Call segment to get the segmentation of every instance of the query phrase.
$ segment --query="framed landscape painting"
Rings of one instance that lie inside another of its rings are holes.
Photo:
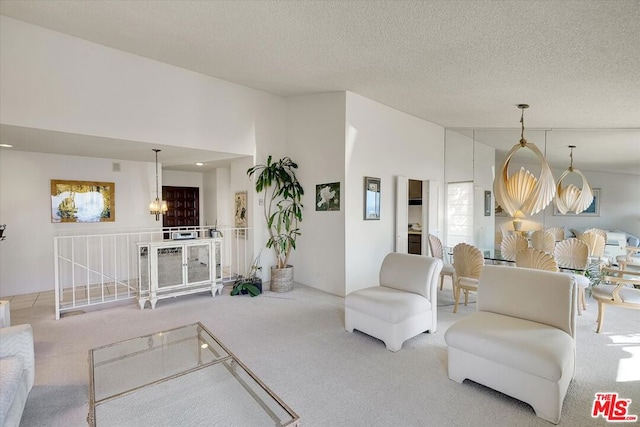
[[[57,223],[62,222],[115,222],[115,184],[111,182],[77,181],[65,180],[51,180],[51,222]]]

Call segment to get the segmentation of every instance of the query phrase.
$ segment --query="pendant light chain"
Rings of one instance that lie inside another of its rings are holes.
[[[158,152],[161,150],[157,149],[154,149],[155,153],[155,165],[156,185],[156,199],[159,199],[159,188],[158,169]]]
[[[520,122],[521,124],[521,138],[519,142],[520,142],[521,147],[525,147],[527,143],[527,141],[524,137],[524,110],[530,106],[526,104],[519,104],[518,107],[522,110]]]

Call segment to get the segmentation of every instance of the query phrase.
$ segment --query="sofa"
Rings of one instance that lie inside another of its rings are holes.
[[[15,427],[19,426],[26,401],[34,382],[34,351],[33,334],[31,326],[26,324],[0,328],[0,426],[9,427]]]
[[[448,374],[450,379],[462,383],[466,378],[530,404],[538,417],[556,424],[560,421],[563,401],[575,372],[576,354],[576,319],[578,289],[574,279],[567,274],[522,268],[512,268],[505,266],[485,266],[479,280],[477,298],[477,311],[454,323],[445,333],[445,340],[448,346]]]

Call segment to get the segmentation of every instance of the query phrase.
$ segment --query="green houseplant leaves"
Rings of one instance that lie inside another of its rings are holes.
[[[252,178],[255,174],[255,188],[258,193],[264,193],[264,214],[269,233],[269,238],[266,244],[266,248],[273,248],[276,254],[277,268],[285,268],[288,264],[289,257],[292,250],[296,248],[296,238],[301,234],[297,224],[302,221],[303,207],[301,201],[304,191],[295,174],[298,165],[287,156],[274,162],[269,154],[266,165],[257,165],[247,170],[247,175]]]

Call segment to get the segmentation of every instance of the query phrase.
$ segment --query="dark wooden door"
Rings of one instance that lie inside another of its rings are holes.
[[[163,227],[199,226],[199,188],[195,187],[183,187],[163,186],[162,191],[162,197],[167,203],[168,209],[167,213],[163,216]]]

